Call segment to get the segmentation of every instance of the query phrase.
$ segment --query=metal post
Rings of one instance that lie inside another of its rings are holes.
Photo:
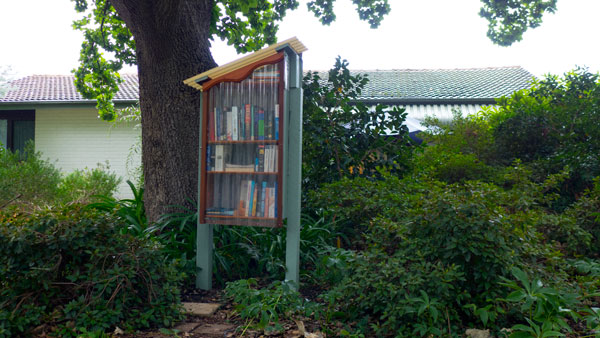
[[[196,268],[197,272],[196,277],[196,288],[206,290],[210,290],[212,286],[213,246],[213,225],[205,224],[200,224],[200,217],[198,217],[196,243]],[[198,213],[200,209],[200,196],[202,196],[200,191],[202,175],[201,174],[201,164],[204,159],[202,157],[202,147],[203,127],[202,108],[201,107],[200,117],[200,125],[199,138],[200,142],[199,149],[199,153],[198,188]],[[203,108],[202,95],[201,93],[200,106]]]
[[[302,141],[302,61],[300,56],[293,52],[288,54],[289,67],[290,71],[289,78],[289,93],[287,97],[288,110],[287,121],[287,152],[284,157],[286,159],[285,196],[285,214],[287,219],[286,250],[286,280],[295,282],[296,286],[299,286],[300,236],[301,185]]]

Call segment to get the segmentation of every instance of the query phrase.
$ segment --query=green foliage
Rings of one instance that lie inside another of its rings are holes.
[[[408,129],[403,124],[406,114],[402,108],[394,107],[388,110],[386,106],[377,105],[372,112],[364,103],[356,102],[368,81],[367,77],[360,74],[353,76],[347,68],[348,62],[338,57],[333,68],[329,71],[326,79],[322,79],[317,72],[309,73],[304,77],[303,124],[303,165],[304,189],[314,189],[324,183],[329,183],[344,177],[361,176],[373,176],[377,167],[386,167],[397,172],[406,171],[408,159],[414,147],[409,147]]]
[[[19,151],[13,152],[4,148],[0,147],[0,209],[13,200],[18,200],[17,202],[32,204],[44,204],[54,200],[57,194],[57,188],[61,180],[60,172],[50,163],[41,158],[41,154],[34,151],[34,145],[30,141],[27,145],[24,152],[20,153]]]
[[[461,291],[453,285],[465,279],[457,266],[447,266],[440,262],[429,262],[413,247],[409,249],[400,249],[391,254],[379,249],[371,249],[358,254],[350,265],[346,278],[329,292],[337,309],[345,315],[344,319],[348,322],[356,321],[363,332],[376,336],[408,336],[433,334],[437,336],[448,332],[447,320],[457,322],[458,314],[452,305],[464,298]],[[426,295],[420,292],[426,290]]]
[[[557,0],[526,0],[508,1],[482,0],[483,6],[480,11],[480,16],[488,20],[488,29],[487,36],[495,43],[501,46],[509,46],[516,42],[521,41],[523,33],[528,29],[538,27],[542,22],[542,18],[545,12],[555,13]]]
[[[566,210],[565,214],[572,217],[581,229],[589,234],[591,244],[577,247],[574,251],[583,254],[592,255],[596,257],[600,256],[600,176],[594,180],[594,187],[585,191],[584,195],[567,210]]]
[[[74,71],[77,89],[84,97],[97,100],[97,106],[101,117],[107,120],[113,120],[118,114],[112,101],[121,81],[118,73],[124,64],[131,65],[136,64],[136,39],[141,37],[133,35],[121,16],[109,0],[75,0],[75,10],[84,15],[73,23],[74,29],[83,31],[84,39],[80,54],[79,67]],[[217,37],[235,47],[238,53],[257,51],[266,45],[275,43],[278,24],[288,12],[298,7],[298,0],[279,0],[273,1],[261,0],[245,1],[241,0],[229,1],[221,1],[203,4],[209,14],[205,18],[210,20],[208,34],[197,32],[198,36],[190,36],[191,40],[203,39],[212,40]],[[374,28],[379,26],[383,18],[390,10],[387,0],[353,0],[361,20],[365,20]],[[336,19],[333,10],[333,1],[310,1],[307,8],[326,25]],[[153,9],[163,16],[187,9],[183,6],[172,5]],[[162,25],[163,35],[174,30],[174,25]],[[207,64],[208,57],[199,64]],[[150,48],[159,48],[164,46],[152,46]]]
[[[104,166],[99,164],[97,168],[81,170],[77,170],[69,174],[62,176],[59,170],[50,162],[42,159],[41,153],[35,152],[33,143],[29,143],[26,147],[24,152],[12,152],[6,149],[0,148],[0,209],[9,205],[15,205],[21,208],[37,208],[52,205],[76,202],[81,203],[89,202],[93,195],[100,194],[111,196],[116,190],[120,180],[115,174],[109,171],[108,165]]]
[[[334,183],[325,185],[321,188],[308,193],[307,208],[316,209],[323,206],[327,206],[327,211],[335,221],[335,230],[343,234],[347,244],[354,248],[362,248],[362,235],[367,229],[370,220],[382,215],[396,215],[404,212],[408,202],[406,188],[410,183],[410,179],[403,180],[383,170],[379,172],[383,179],[375,180],[364,177],[346,178]],[[340,191],[345,192],[340,195]]]
[[[511,270],[512,274],[517,281],[510,280],[505,278],[502,284],[514,290],[506,297],[505,301],[520,304],[521,313],[525,315],[525,319],[529,325],[519,324],[513,326],[511,337],[551,337],[564,336],[559,330],[572,331],[567,322],[567,316],[571,319],[577,319],[578,315],[573,309],[577,301],[576,295],[558,291],[558,290],[544,286],[542,282],[538,279],[530,280],[525,272],[515,267]]]
[[[263,276],[273,279],[282,279],[285,271],[285,251],[286,247],[285,236],[285,228],[234,227],[230,226],[215,226],[214,231],[215,254],[214,265],[215,276],[219,284],[232,279]],[[323,253],[327,252],[334,242],[337,235],[334,228],[334,223],[329,220],[326,215],[320,214],[315,217],[302,214],[301,222],[300,247],[301,266],[302,270],[315,266],[320,260]]]
[[[124,225],[120,230],[123,234],[127,233],[139,237],[145,237],[149,235],[150,231],[146,217],[143,198],[144,190],[142,186],[137,190],[132,182],[128,180],[127,183],[129,185],[133,195],[133,199],[116,199],[112,197],[104,195],[98,195],[94,197],[100,201],[87,204],[86,208],[90,209],[94,209],[107,212],[112,212],[120,220],[120,224]]]
[[[168,326],[180,319],[179,284],[183,276],[178,271],[174,262],[163,258],[155,242],[121,233],[121,221],[106,213],[71,206],[67,208],[30,214],[18,213],[0,214],[0,273],[3,277],[0,284],[0,335],[31,335],[33,329],[51,331],[60,336],[73,336],[78,332],[108,331],[116,326],[129,330],[157,326]]]
[[[293,318],[296,316],[313,316],[321,310],[319,304],[304,300],[293,285],[288,282],[275,282],[266,288],[257,288],[257,281],[254,279],[246,279],[228,283],[225,289],[225,296],[235,304],[235,310],[240,317],[248,323],[246,327],[252,326],[266,331],[273,330],[278,331],[282,329],[281,325],[278,321]]]
[[[557,173],[568,165],[572,171],[571,176],[562,186],[563,205],[569,204],[587,188],[591,187],[593,178],[600,175],[600,159],[597,155],[600,151],[600,128],[597,122],[600,118],[600,76],[579,68],[566,74],[563,78],[549,76],[533,85],[532,89],[517,92],[510,97],[499,101],[500,106],[493,119],[495,143],[497,150],[497,158],[506,162],[518,158],[532,166],[535,174],[543,179],[548,173]]]
[[[116,174],[109,171],[111,167],[99,163],[97,167],[92,169],[76,170],[66,175],[62,180],[58,189],[58,193],[64,201],[83,202],[91,201],[93,195],[99,195],[112,196],[116,191],[121,180]]]

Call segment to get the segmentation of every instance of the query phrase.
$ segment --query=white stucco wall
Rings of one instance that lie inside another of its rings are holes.
[[[48,158],[61,170],[66,173],[77,169],[94,168],[100,163],[108,162],[110,169],[123,179],[116,197],[123,198],[131,197],[130,189],[126,183],[127,179],[136,182],[137,177],[132,177],[134,169],[140,164],[140,154],[130,155],[132,147],[139,141],[140,131],[134,128],[133,124],[123,124],[116,127],[98,118],[97,110],[91,107],[63,108],[50,106],[41,108],[37,106],[35,114],[35,142],[36,150],[41,152],[44,158]]]

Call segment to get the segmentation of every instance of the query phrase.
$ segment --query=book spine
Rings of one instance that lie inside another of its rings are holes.
[[[239,133],[238,110],[236,106],[232,107],[231,116],[231,140],[236,141],[238,140]]]
[[[206,150],[206,171],[211,171],[211,162],[212,164],[211,157],[211,149],[213,148],[209,145]]]
[[[255,181],[251,181],[251,184],[249,194],[249,208],[247,217],[248,216],[253,216],[252,211],[255,206],[254,199]]]
[[[251,110],[250,104],[246,104],[245,107],[245,116],[244,120],[245,124],[245,140],[249,140],[251,139],[250,130],[251,122],[250,124]]]
[[[259,172],[264,172],[265,170],[265,145],[258,145],[257,165],[256,171]]]
[[[261,208],[260,215],[261,217],[265,217],[265,213],[266,205],[265,206],[266,200],[266,190],[267,182],[265,181],[262,182],[261,201],[261,205],[260,203]]]
[[[253,112],[253,128],[252,126],[253,132],[253,136],[254,134],[253,140],[258,140],[258,113],[255,108]]]
[[[247,203],[246,198],[248,186],[248,182],[245,180],[241,182],[240,193],[239,206],[237,215],[240,216],[245,216],[246,214]]]
[[[266,145],[265,148],[265,158],[264,171],[266,172],[270,172],[270,162],[269,160],[271,151],[271,147],[270,145]]]
[[[275,118],[274,127],[275,131],[274,132],[275,140],[279,140],[279,106],[277,103],[275,106]]]
[[[264,115],[265,115],[263,110],[259,110],[258,117],[258,140],[264,140],[265,138],[265,124]]]
[[[233,130],[232,121],[232,113],[231,111],[227,111],[226,114],[226,127],[227,125],[226,132],[226,140],[232,140],[232,128]]]
[[[223,171],[224,167],[224,145],[218,145],[220,144],[216,145],[215,146],[215,171]]]
[[[252,216],[256,216],[257,208],[258,191],[258,184],[254,184],[253,188],[253,192],[252,211]]]
[[[274,114],[268,113],[269,114],[265,114],[265,139],[272,140],[274,139],[273,128],[274,124],[273,122],[274,118]]]
[[[217,140],[221,140],[221,134],[222,136],[221,129],[221,117],[220,110],[219,108],[215,108],[215,139]]]
[[[246,217],[251,215],[252,201],[252,194],[254,183],[254,181],[250,180],[248,180],[248,187],[246,197],[246,202],[247,206],[245,215]]]
[[[270,187],[269,195],[270,199],[269,200],[269,216],[271,217],[275,217],[275,207],[276,203],[275,194],[275,189],[273,186],[271,189]]]

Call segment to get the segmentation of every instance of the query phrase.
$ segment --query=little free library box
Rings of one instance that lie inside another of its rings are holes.
[[[286,223],[288,234],[288,257],[291,243],[299,242],[302,112],[302,53],[307,49],[298,39],[291,38],[229,63],[189,78],[184,83],[201,91],[200,152],[198,224],[198,251],[204,240],[200,238],[202,229],[212,239],[212,228],[203,229],[211,224],[248,226],[281,227]],[[297,281],[297,271],[293,271],[293,275],[285,278]],[[207,265],[199,264],[199,269],[210,269]],[[288,273],[297,268],[288,266]],[[206,245],[213,246],[207,240]],[[297,236],[289,232],[297,232]]]

